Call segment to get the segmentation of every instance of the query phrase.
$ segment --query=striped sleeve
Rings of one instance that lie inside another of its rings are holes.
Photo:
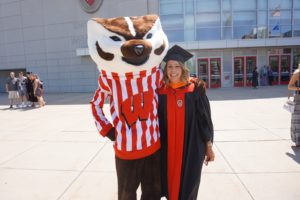
[[[95,92],[95,93],[94,97],[90,103],[91,105],[92,112],[95,122],[95,124],[97,128],[99,133],[103,136],[107,136],[107,135],[113,126],[112,125],[107,119],[103,111],[103,107],[105,100],[108,96],[108,94],[104,92],[103,93],[99,87]]]

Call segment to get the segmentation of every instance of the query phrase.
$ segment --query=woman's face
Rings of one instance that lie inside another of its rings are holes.
[[[171,83],[175,83],[175,84],[181,81],[182,72],[182,68],[179,62],[174,60],[169,60],[167,63],[166,69],[167,71],[167,76],[170,82]]]

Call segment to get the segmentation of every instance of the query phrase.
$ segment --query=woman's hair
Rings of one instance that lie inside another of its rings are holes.
[[[188,83],[186,82],[189,82],[189,70],[182,62],[178,61],[176,61],[181,67],[182,71],[181,78],[180,77],[181,81]],[[165,85],[169,85],[170,83],[170,81],[167,75],[167,71],[168,61],[166,64],[163,72]]]
[[[298,68],[292,73],[295,74],[300,72],[300,62],[298,62]]]

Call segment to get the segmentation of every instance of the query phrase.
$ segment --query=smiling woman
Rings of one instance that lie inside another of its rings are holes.
[[[169,200],[196,200],[200,182],[201,172],[203,162],[207,163],[214,160],[214,153],[212,149],[213,131],[213,127],[210,112],[210,105],[205,93],[204,84],[199,83],[195,84],[190,82],[187,68],[183,64],[194,55],[176,45],[168,51],[168,52],[164,60],[166,64],[164,71],[165,86],[159,89],[159,104],[158,106],[159,126],[161,138],[162,164],[162,179],[163,193]]]

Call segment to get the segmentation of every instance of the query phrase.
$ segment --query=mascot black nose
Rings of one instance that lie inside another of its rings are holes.
[[[139,56],[143,54],[144,48],[144,46],[140,44],[138,45],[136,45],[133,47],[135,54]]]

